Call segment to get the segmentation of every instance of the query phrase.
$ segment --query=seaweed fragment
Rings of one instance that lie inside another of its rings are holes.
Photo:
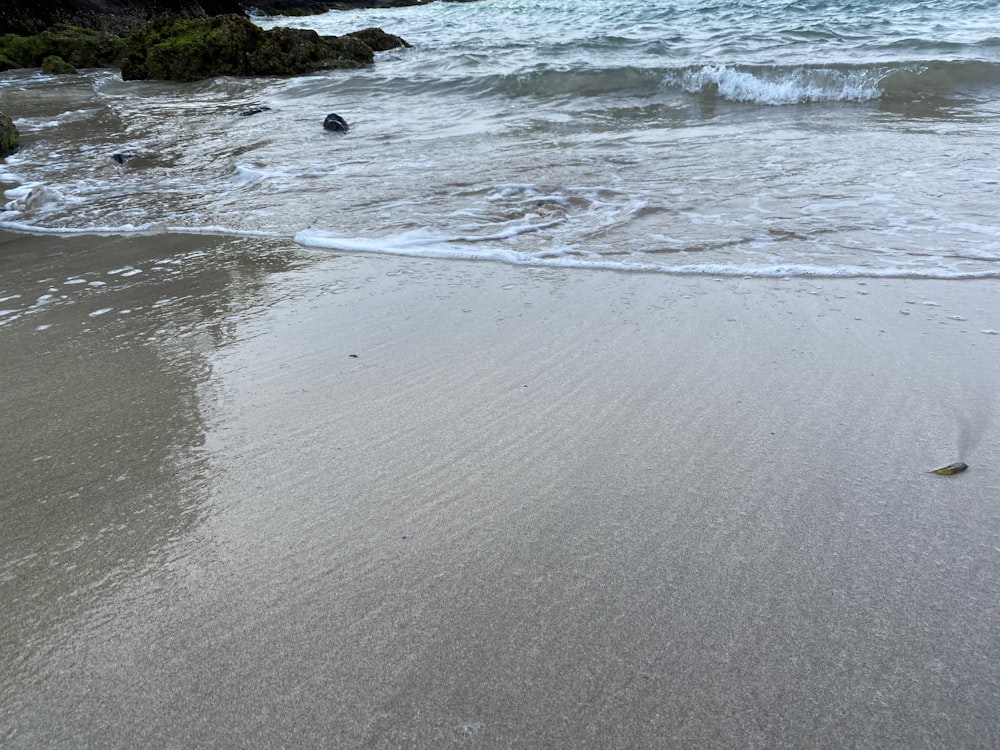
[[[940,475],[954,475],[965,471],[969,466],[964,462],[959,461],[937,469],[931,470],[929,473]]]

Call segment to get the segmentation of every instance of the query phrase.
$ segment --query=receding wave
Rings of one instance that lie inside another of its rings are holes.
[[[964,59],[960,61],[921,61],[851,65],[841,64],[803,66],[710,64],[667,68],[643,68],[631,66],[567,70],[545,69],[497,76],[480,88],[507,96],[553,98],[633,96],[652,97],[671,90],[730,102],[766,105],[782,105],[817,102],[867,102],[887,96],[932,97],[955,95],[984,87],[1000,87],[1000,63]]]
[[[869,267],[850,265],[827,266],[805,263],[759,265],[750,263],[720,263],[670,264],[606,259],[599,256],[581,257],[568,253],[549,253],[542,255],[520,251],[490,241],[498,237],[453,236],[422,230],[375,238],[346,237],[319,230],[303,230],[295,234],[294,241],[301,246],[322,250],[454,260],[489,261],[525,266],[634,273],[652,273],[679,276],[770,278],[800,277],[823,278],[899,278],[957,280],[990,279],[1000,278],[1000,269],[969,271],[945,268]]]

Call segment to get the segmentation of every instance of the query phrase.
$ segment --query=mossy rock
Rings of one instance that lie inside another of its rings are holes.
[[[12,120],[6,115],[0,112],[0,156],[3,156],[15,150],[18,145],[19,134]]]
[[[340,41],[343,37],[322,37],[312,30],[277,28],[265,33],[264,43],[251,56],[250,63],[256,75],[298,75],[326,68],[345,67],[358,67],[372,63],[374,58],[373,50],[352,40],[343,45]]]
[[[271,76],[298,75],[323,69],[356,67],[371,64],[375,58],[372,48],[359,39],[352,37],[322,37],[310,30],[281,28],[265,31],[243,16],[225,15],[210,18],[150,23],[129,37],[121,64],[122,76],[125,80],[150,79],[192,81],[219,76]]]
[[[44,58],[41,65],[42,73],[59,75],[74,74],[78,72],[76,68],[68,63],[63,58],[56,55],[51,55]]]
[[[60,56],[75,68],[98,68],[117,67],[125,49],[125,39],[110,33],[77,27],[69,27],[63,29],[45,32],[41,35],[48,42],[51,53]]]
[[[128,40],[125,59],[122,64],[122,75],[125,80],[146,78],[163,80],[192,81],[223,75],[247,75],[249,55],[264,44],[265,32],[247,19],[230,15],[205,19],[183,20],[170,23],[151,23],[131,36]]]
[[[22,36],[11,34],[0,36],[0,67],[38,68],[47,56],[58,56],[74,67],[117,67],[125,47],[124,39],[109,33],[74,27],[67,27],[30,36]]]
[[[41,35],[23,36],[12,34],[6,34],[0,37],[0,55],[14,63],[13,67],[24,68],[39,67],[43,58],[52,53],[45,40]]]

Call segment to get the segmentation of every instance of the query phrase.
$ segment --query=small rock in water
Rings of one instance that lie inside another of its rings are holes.
[[[119,164],[123,164],[129,160],[135,158],[136,154],[130,152],[114,153],[111,158]]]
[[[267,106],[257,106],[243,111],[239,113],[239,116],[244,117],[250,116],[264,112],[270,111],[272,109]]]
[[[346,121],[340,116],[334,113],[327,115],[323,124],[324,129],[335,132],[348,132],[349,127]]]

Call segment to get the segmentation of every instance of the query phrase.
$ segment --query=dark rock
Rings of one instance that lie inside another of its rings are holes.
[[[271,7],[266,7],[262,9],[255,4],[246,8],[247,14],[252,17],[284,16],[289,17],[300,17],[323,14],[330,10],[325,3],[315,2],[293,2],[281,8]]]
[[[319,14],[332,10],[353,10],[367,8],[378,8],[401,7],[427,4],[430,0],[243,0],[244,8],[252,14],[271,16],[279,15],[286,16],[298,16]]]
[[[325,119],[323,125],[324,129],[335,132],[341,132],[345,133],[349,131],[349,127],[346,121],[340,116],[334,113],[330,113]]]
[[[375,52],[385,51],[401,47],[410,47],[411,45],[398,36],[384,32],[381,28],[371,27],[355,32],[350,33],[347,35],[363,42]]]
[[[374,51],[361,40],[350,36],[322,37],[312,30],[281,28],[265,31],[244,16],[226,15],[202,19],[150,23],[129,37],[121,64],[122,76],[124,80],[149,79],[192,81],[218,76],[266,76],[297,75],[325,69],[359,67],[373,63]]]
[[[311,30],[283,28],[278,27],[265,33],[265,42],[252,57],[252,64],[259,72],[250,75],[297,75],[324,69],[362,67],[374,63],[374,53],[370,48],[356,40],[346,37],[324,37]]]
[[[136,157],[136,154],[129,152],[122,152],[113,154],[111,158],[118,164],[123,164],[132,159]]]
[[[0,5],[0,33],[14,33],[22,35],[32,35],[57,26],[78,26],[120,34],[128,32],[158,15],[168,14],[176,18],[192,18],[231,13],[243,13],[240,0],[1,0]]]
[[[243,111],[238,114],[244,118],[250,116],[264,112],[270,111],[272,109],[267,106],[257,106]]]
[[[0,112],[0,156],[3,156],[17,149],[19,136],[17,129],[12,120],[6,115]]]
[[[55,55],[50,55],[43,59],[41,65],[41,69],[43,73],[60,75],[69,74],[75,74],[78,72],[76,68],[67,62],[62,57]]]

